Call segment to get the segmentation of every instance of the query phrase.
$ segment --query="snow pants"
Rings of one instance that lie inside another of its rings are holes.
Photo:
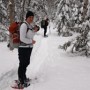
[[[44,36],[46,36],[47,31],[47,27],[44,27]]]
[[[18,50],[18,55],[19,61],[18,74],[18,78],[22,84],[23,84],[27,77],[26,76],[26,71],[27,67],[30,63],[30,58],[32,50],[33,49],[29,47],[27,48],[19,47]]]

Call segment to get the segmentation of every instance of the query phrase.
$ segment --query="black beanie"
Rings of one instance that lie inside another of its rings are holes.
[[[32,11],[28,11],[26,15],[26,19],[30,16],[34,16],[34,13]]]

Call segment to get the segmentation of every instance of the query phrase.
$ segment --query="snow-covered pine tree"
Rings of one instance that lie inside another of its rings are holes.
[[[71,51],[73,52],[71,53],[76,52],[80,52],[78,53],[83,52],[83,54],[87,56],[90,55],[89,52],[90,52],[89,45],[90,44],[88,44],[90,40],[89,39],[88,35],[90,30],[90,15],[89,17],[90,13],[89,14],[90,10],[90,8],[88,11],[87,6],[89,9],[90,6],[88,2],[88,1],[89,0],[85,0],[84,2],[81,0],[79,1],[81,2],[76,3],[78,2],[72,1],[74,2],[71,1],[69,2],[70,6],[69,4],[70,8],[70,13],[71,19],[70,17],[68,21],[71,21],[65,24],[63,24],[64,29],[66,26],[70,28],[68,29],[72,29],[73,31],[77,30],[75,31],[80,34],[80,35],[75,38],[74,39],[69,41],[62,45],[64,46],[61,46],[60,44],[60,48],[62,48],[66,50],[67,50],[68,47],[72,45]],[[60,24],[58,24],[59,29],[62,30],[62,28],[60,28],[61,23],[62,23],[64,22],[60,22]],[[65,14],[63,15],[67,18],[65,15]],[[60,33],[60,32],[58,29],[59,33]],[[88,3],[88,6],[87,4]],[[72,28],[73,27],[75,28]],[[66,29],[67,31],[67,28]]]
[[[63,27],[66,27],[66,33],[67,31],[68,26],[70,28],[78,26],[82,21],[81,17],[82,15],[82,7],[83,7],[81,2],[79,1],[77,5],[76,1],[72,0],[73,1],[69,0],[61,0],[59,4],[58,4],[56,16],[57,16],[56,19],[57,17],[56,21],[57,20],[56,22],[58,22],[57,27],[59,35],[60,35],[60,31],[62,34],[63,30]]]

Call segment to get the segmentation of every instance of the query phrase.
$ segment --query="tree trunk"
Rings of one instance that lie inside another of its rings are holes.
[[[21,22],[23,22],[24,18],[25,9],[24,11],[25,6],[25,2],[26,0],[21,1],[23,2],[22,6],[22,10],[21,13],[22,11],[21,18]]]
[[[83,0],[84,1],[83,10],[83,14],[82,19],[84,22],[85,19],[86,14],[87,16],[87,10],[88,10],[87,6],[88,4],[88,0]]]
[[[28,0],[28,7],[30,4],[31,0]]]
[[[15,5],[14,0],[9,0],[9,15],[10,23],[12,23],[15,19]]]
[[[47,13],[45,7],[45,0],[42,0],[43,8],[43,10],[47,16]]]

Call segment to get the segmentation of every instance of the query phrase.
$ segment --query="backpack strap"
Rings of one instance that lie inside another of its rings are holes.
[[[27,26],[27,32],[25,33],[27,33],[29,29],[32,30],[31,28],[29,28],[28,24],[26,22],[22,22],[25,23]]]

